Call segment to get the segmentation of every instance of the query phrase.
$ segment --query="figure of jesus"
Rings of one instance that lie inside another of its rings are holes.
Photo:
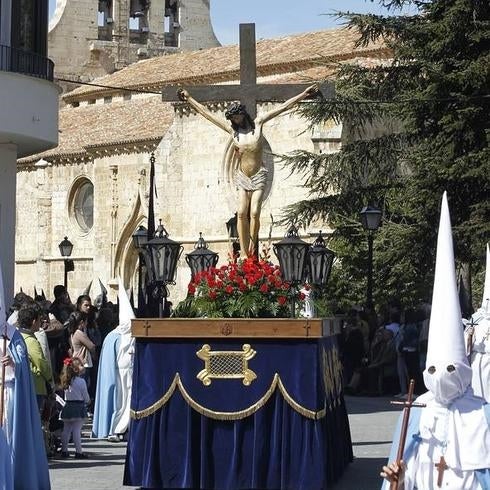
[[[244,106],[238,103],[232,103],[225,112],[226,119],[232,124],[228,125],[191,96],[187,90],[179,89],[177,94],[181,100],[187,103],[198,113],[232,136],[235,155],[238,161],[238,167],[232,179],[239,190],[237,215],[238,219],[238,230],[241,252],[249,257],[256,256],[258,249],[258,241],[261,209],[268,177],[268,172],[263,163],[263,152],[264,146],[263,125],[268,121],[290,109],[305,98],[318,93],[318,87],[315,83],[296,96],[286,101],[276,108],[264,114],[257,116],[255,120],[251,119]]]

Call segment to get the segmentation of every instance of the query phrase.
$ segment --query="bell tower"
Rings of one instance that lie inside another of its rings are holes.
[[[113,72],[142,59],[153,57],[176,52],[203,49],[220,45],[214,33],[211,22],[209,0],[57,0],[56,9],[50,22],[48,38],[50,58],[55,62],[55,70],[58,77],[71,79],[75,81],[89,80]]]

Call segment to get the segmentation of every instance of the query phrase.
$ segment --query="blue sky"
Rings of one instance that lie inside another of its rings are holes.
[[[324,14],[330,14],[340,10],[360,12],[387,13],[379,6],[377,1],[365,0],[305,0],[301,1],[295,0],[210,0],[212,21],[215,32],[219,40],[223,44],[238,43],[238,23],[255,22],[257,39],[278,37],[292,34],[329,28],[339,24],[338,20]],[[50,15],[54,10],[56,0],[50,0]]]

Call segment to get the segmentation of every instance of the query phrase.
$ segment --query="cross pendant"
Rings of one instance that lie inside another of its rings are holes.
[[[437,485],[439,488],[442,487],[443,476],[444,472],[448,467],[445,461],[444,456],[441,456],[439,462],[440,463],[435,463],[435,467],[437,468],[438,476],[437,481]]]

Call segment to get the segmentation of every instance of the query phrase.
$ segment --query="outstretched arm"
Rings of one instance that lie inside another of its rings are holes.
[[[284,112],[290,109],[299,102],[309,96],[318,93],[318,85],[314,84],[310,86],[303,92],[281,104],[280,106],[261,116],[257,117],[256,122],[257,124],[264,123],[270,120]]]
[[[228,133],[231,134],[233,133],[231,125],[227,124],[217,117],[212,113],[203,105],[198,102],[192,98],[188,91],[184,89],[179,89],[177,93],[180,99],[188,104],[198,113],[214,124]]]

